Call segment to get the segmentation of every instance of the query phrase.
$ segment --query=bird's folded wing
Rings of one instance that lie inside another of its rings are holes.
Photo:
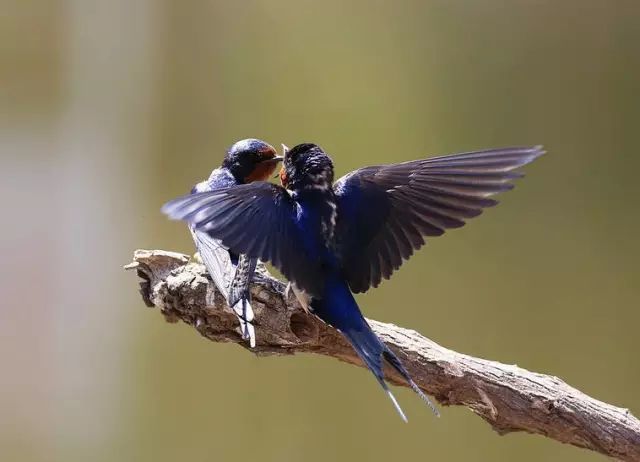
[[[513,188],[512,180],[523,176],[515,170],[545,153],[539,147],[517,147],[457,154],[383,166],[367,167],[353,172],[338,180],[334,186],[338,203],[338,226],[339,246],[344,274],[353,292],[363,292],[380,284],[382,278],[388,279],[397,268],[425,243],[424,236],[441,236],[447,229],[464,226],[466,220],[481,214],[483,209],[498,204],[490,196]]]
[[[235,280],[236,267],[234,265],[228,250],[220,241],[213,238],[206,233],[190,227],[193,238],[203,263],[216,286],[236,315],[239,320],[242,334],[244,338],[248,339],[252,348],[256,345],[255,327],[250,323],[254,319],[254,314],[249,300],[238,298],[234,304],[231,299],[230,288],[232,288]],[[250,275],[246,283],[250,283]]]
[[[299,287],[312,294],[320,294],[322,287],[321,269],[318,262],[310,258],[305,251],[305,238],[296,223],[297,204],[284,188],[265,182],[254,183],[189,195],[168,202],[163,208],[163,212],[172,218],[186,221],[199,232],[203,232],[220,241],[234,253],[270,262],[282,272],[284,276]]]
[[[225,299],[228,300],[228,289],[235,270],[228,249],[222,245],[222,243],[203,232],[190,227],[193,238],[203,263],[216,286]]]

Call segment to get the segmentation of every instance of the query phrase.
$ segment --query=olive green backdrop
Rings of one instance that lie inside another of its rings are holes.
[[[184,192],[220,162],[225,148],[237,139],[256,136],[276,145],[315,141],[332,155],[339,175],[364,165],[512,144],[544,144],[550,153],[526,169],[528,176],[499,205],[465,227],[433,240],[386,283],[358,299],[367,316],[413,328],[455,350],[555,375],[599,399],[640,412],[638,342],[640,318],[639,235],[640,3],[622,0],[522,1],[167,1],[21,1],[3,7],[0,16],[0,150],[2,157],[0,192],[3,196],[0,331],[0,459],[20,461],[344,461],[442,460],[597,461],[602,457],[533,435],[498,435],[465,408],[445,408],[439,420],[408,390],[396,390],[411,422],[403,424],[373,379],[363,370],[315,356],[258,359],[237,346],[210,344],[182,325],[169,325],[142,305],[134,276],[120,270],[136,247],[193,252],[185,226],[167,221],[158,210],[163,201]]]

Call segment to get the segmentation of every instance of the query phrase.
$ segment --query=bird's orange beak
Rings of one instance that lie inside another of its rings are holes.
[[[280,171],[279,175],[282,186],[286,188],[288,185],[288,179],[284,163],[286,162],[289,149],[285,144],[281,144],[282,148],[282,151],[283,165]]]

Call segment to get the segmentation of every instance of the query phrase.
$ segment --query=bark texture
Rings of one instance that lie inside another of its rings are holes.
[[[628,410],[610,405],[590,397],[555,377],[528,371],[519,367],[473,357],[444,348],[414,331],[375,321],[369,320],[373,329],[399,356],[420,387],[444,405],[465,405],[485,420],[501,435],[517,431],[543,435],[554,440],[595,451],[610,457],[626,461],[640,461],[640,422]],[[142,298],[149,307],[157,307],[169,322],[182,321],[193,327],[203,336],[215,342],[233,342],[249,349],[241,337],[236,317],[208,278],[205,268],[185,255],[163,251],[137,250],[127,269],[135,269],[142,280],[140,286]],[[258,345],[253,352],[259,355],[314,353],[330,356],[355,365],[364,366],[349,345],[339,333],[313,316],[306,314],[292,296],[285,301],[285,285],[269,275],[261,266],[252,291]],[[405,385],[399,376],[389,369],[387,376],[391,383]]]

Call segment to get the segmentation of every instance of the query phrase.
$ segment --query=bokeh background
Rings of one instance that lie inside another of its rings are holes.
[[[158,210],[164,201],[186,191],[220,162],[225,148],[238,139],[257,136],[274,144],[317,141],[334,157],[339,175],[362,165],[407,160],[438,154],[515,144],[544,144],[550,153],[526,169],[529,176],[495,208],[464,228],[434,240],[379,289],[358,298],[367,316],[414,328],[452,349],[556,375],[599,399],[640,412],[638,342],[640,320],[639,241],[640,4],[636,0],[504,1],[314,1],[24,0],[4,4],[0,16],[0,191],[4,208],[0,244],[0,459],[20,461],[210,461],[443,460],[596,461],[602,457],[532,435],[499,436],[465,408],[445,408],[437,420],[409,390],[396,390],[411,422],[404,426],[368,372],[315,356],[258,359],[237,346],[209,344],[183,325],[170,325],[140,302],[134,275],[121,270],[137,247],[193,252],[187,228],[164,218]]]

